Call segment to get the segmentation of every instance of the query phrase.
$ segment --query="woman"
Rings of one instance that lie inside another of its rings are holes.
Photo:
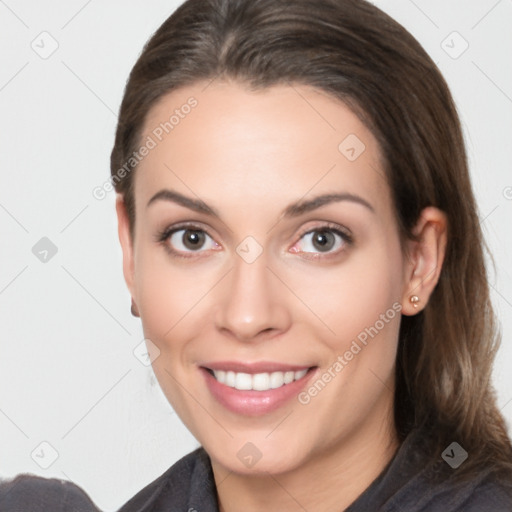
[[[165,22],[146,45],[127,82],[111,162],[112,179],[118,193],[117,208],[125,278],[132,297],[132,313],[141,318],[154,371],[167,398],[202,447],[184,458],[127,503],[121,511],[209,510],[312,510],[503,511],[512,509],[512,447],[489,381],[497,341],[484,264],[483,243],[470,182],[459,120],[447,85],[426,52],[404,28],[364,0],[188,0]]]

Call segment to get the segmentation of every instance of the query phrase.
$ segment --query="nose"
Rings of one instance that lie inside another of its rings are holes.
[[[266,259],[262,256],[252,263],[248,263],[236,255],[234,267],[223,284],[222,292],[216,307],[215,322],[216,328],[224,334],[244,342],[248,342],[271,338],[287,331],[291,324],[291,315],[287,302],[288,298],[282,284],[267,267]]]

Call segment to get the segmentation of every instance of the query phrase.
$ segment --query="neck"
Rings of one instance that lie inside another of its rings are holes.
[[[353,503],[380,474],[393,457],[399,445],[393,419],[393,396],[383,410],[376,411],[351,433],[306,461],[298,467],[284,473],[251,475],[233,473],[212,461],[212,466],[217,487],[220,512],[275,510],[291,512],[309,510],[324,512],[335,510],[343,510]]]

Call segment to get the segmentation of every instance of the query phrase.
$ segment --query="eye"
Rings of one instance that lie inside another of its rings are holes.
[[[203,252],[207,250],[216,249],[220,247],[204,230],[193,228],[175,228],[161,234],[158,241],[165,243],[166,247],[174,253],[184,253]]]
[[[341,250],[352,241],[350,236],[338,229],[327,227],[323,227],[306,232],[291,250],[297,253],[301,252],[306,253],[335,253]]]

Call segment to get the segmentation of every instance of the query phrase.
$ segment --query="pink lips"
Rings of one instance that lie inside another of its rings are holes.
[[[248,416],[257,416],[266,414],[276,410],[291,399],[297,396],[314,374],[316,367],[293,365],[285,365],[281,363],[267,362],[243,363],[239,362],[226,361],[201,364],[200,370],[204,377],[209,391],[218,402],[231,412]],[[221,370],[252,374],[308,370],[306,374],[301,378],[277,388],[262,391],[250,390],[239,390],[221,383],[213,376],[209,370]]]

